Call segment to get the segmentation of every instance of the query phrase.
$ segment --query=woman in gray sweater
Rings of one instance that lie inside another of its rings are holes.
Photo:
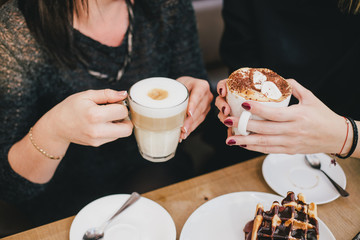
[[[55,0],[50,3],[46,0],[8,0],[0,8],[0,199],[18,204],[29,217],[35,226],[74,214],[83,206],[94,199],[107,194],[136,191],[143,192],[191,177],[191,160],[179,149],[175,158],[165,163],[153,164],[140,157],[132,132],[131,121],[113,122],[118,119],[125,119],[129,113],[124,106],[116,103],[126,98],[129,87],[141,79],[157,76],[170,77],[184,83],[190,93],[189,106],[181,137],[185,139],[204,119],[209,109],[212,98],[207,81],[198,79],[207,78],[198,44],[196,25],[190,0],[150,0],[146,1],[114,0],[90,0],[86,1],[66,0]]]

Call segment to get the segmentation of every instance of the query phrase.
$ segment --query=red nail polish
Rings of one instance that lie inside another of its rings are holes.
[[[240,147],[245,148],[248,146],[246,145],[239,145]]]
[[[230,119],[226,119],[224,122],[224,124],[229,125],[227,126],[232,126],[233,125],[233,121]]]
[[[233,145],[237,142],[233,139],[230,139],[227,143],[229,145]]]
[[[251,108],[250,104],[246,102],[245,101],[242,105],[242,106],[245,110],[249,111]]]
[[[221,110],[224,115],[225,109],[226,107],[224,105]]]
[[[224,89],[220,88],[219,91],[219,95],[222,95],[222,90]]]

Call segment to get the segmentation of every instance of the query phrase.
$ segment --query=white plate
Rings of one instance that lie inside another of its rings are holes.
[[[305,156],[302,154],[291,155],[281,154],[270,154],[265,159],[262,166],[262,172],[265,180],[273,190],[282,196],[286,196],[288,191],[292,191],[296,194],[300,193],[300,192],[304,194],[306,202],[313,202],[317,204],[323,204],[334,200],[340,196],[340,195],[326,176],[321,171],[311,168],[305,161]],[[345,189],[346,185],[346,177],[344,172],[338,163],[334,166],[331,162],[331,157],[325,154],[319,153],[321,154],[314,154],[320,161],[323,169],[332,179]]]
[[[236,192],[217,197],[209,201],[202,205],[196,210],[193,213],[186,222],[183,228],[180,236],[180,240],[245,240],[245,236],[243,229],[246,223],[254,219],[257,204],[262,203],[266,211],[270,209],[272,203],[276,200],[280,202],[284,198],[273,194],[257,192]],[[335,240],[335,238],[326,225],[318,218],[320,240]]]
[[[122,213],[116,217],[108,228],[105,233],[104,240],[124,239],[125,240],[176,240],[176,228],[172,218],[165,209],[155,202],[146,198],[142,197]],[[99,226],[113,215],[129,197],[129,194],[117,194],[100,198],[86,205],[76,216],[70,228],[70,240],[81,240],[86,230],[91,227]]]

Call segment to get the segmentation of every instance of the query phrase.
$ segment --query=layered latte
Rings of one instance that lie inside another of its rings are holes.
[[[178,81],[166,78],[157,77],[142,80],[133,85],[129,92],[129,100],[131,119],[134,125],[134,132],[140,152],[145,159],[156,162],[165,161],[173,157],[177,147],[183,123],[185,118],[188,101],[188,92],[186,87]]]

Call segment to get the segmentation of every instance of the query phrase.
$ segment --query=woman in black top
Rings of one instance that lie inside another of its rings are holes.
[[[293,96],[298,99],[299,103],[285,109],[273,109],[264,107],[254,102],[249,102],[244,105],[245,109],[272,121],[249,121],[248,130],[257,133],[249,136],[229,136],[225,143],[232,145],[239,145],[249,150],[270,153],[311,153],[318,152],[333,153],[343,157],[360,157],[360,147],[357,147],[357,126],[360,122],[348,121],[352,118],[360,119],[360,112],[356,109],[359,102],[358,86],[360,57],[360,1],[345,0],[335,1],[308,1],[224,0],[223,14],[225,22],[225,29],[221,45],[221,54],[225,63],[229,66],[230,72],[242,67],[263,67],[272,69],[283,77],[296,79],[301,85],[294,81],[290,81],[293,86]],[[220,111],[219,117],[222,122],[229,118],[230,109],[225,101],[226,89],[223,80],[218,85],[218,91],[220,95],[216,100],[216,104]],[[232,125],[236,125],[238,118],[230,117]]]
[[[181,180],[191,176],[191,160],[179,149],[175,158],[165,163],[155,164],[140,158],[132,132],[131,121],[113,122],[128,117],[127,109],[117,102],[126,98],[129,87],[139,80],[150,77],[161,76],[176,79],[186,85],[190,93],[188,115],[183,126],[181,138],[185,139],[203,120],[209,109],[212,98],[207,81],[197,78],[207,78],[199,48],[193,10],[190,0],[150,0],[146,1],[104,0],[73,1],[55,0],[50,3],[45,0],[8,0],[0,8],[0,198],[18,205],[28,214],[34,226],[75,214],[82,207],[90,201],[104,195],[134,191],[143,192]],[[28,135],[31,127],[32,144]],[[40,153],[35,145],[46,151]]]

